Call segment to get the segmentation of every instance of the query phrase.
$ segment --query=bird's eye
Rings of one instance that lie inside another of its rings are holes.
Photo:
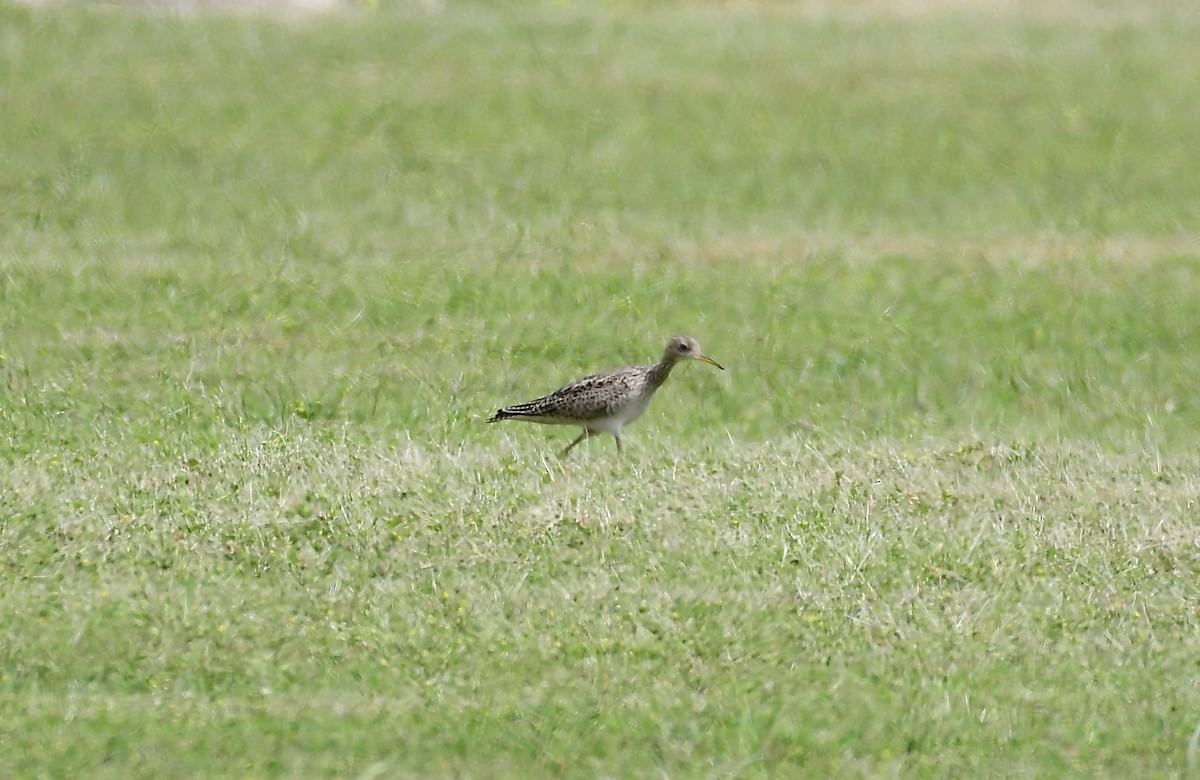
[[[686,343],[682,343],[679,347],[680,351],[687,352],[691,349],[690,345]]]

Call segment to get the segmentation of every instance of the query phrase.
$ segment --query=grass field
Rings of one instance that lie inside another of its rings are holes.
[[[1200,17],[1181,3],[1078,1],[1040,4],[732,3],[367,4],[325,16],[181,15],[108,6],[30,9],[0,4],[0,509],[0,775],[15,777],[1200,777],[1200,512],[1200,242],[1199,238]],[[683,366],[628,435],[622,461],[607,436],[556,459],[573,431],[482,423],[496,406],[530,398],[589,371],[653,359],[677,332],[692,333],[729,371]]]

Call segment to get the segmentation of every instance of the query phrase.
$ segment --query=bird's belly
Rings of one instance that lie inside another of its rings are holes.
[[[611,415],[589,422],[588,427],[593,430],[618,435],[623,426],[632,422],[638,418],[645,412],[650,399],[646,398],[633,401],[616,410]]]
[[[630,423],[642,416],[648,406],[649,398],[641,399],[629,405],[626,410],[623,410],[624,414],[619,415],[625,424]]]

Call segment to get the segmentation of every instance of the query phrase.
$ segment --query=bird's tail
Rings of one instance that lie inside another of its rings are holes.
[[[498,409],[492,417],[486,422],[496,422],[508,419],[536,417],[542,414],[545,410],[542,408],[544,399],[540,399],[531,402],[518,404]]]

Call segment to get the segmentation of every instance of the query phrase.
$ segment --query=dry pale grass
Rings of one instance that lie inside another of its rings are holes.
[[[1137,23],[1197,12],[1179,4],[1151,2],[1099,3],[1094,0],[805,0],[794,2],[783,0],[723,0],[715,3],[700,3],[696,5],[822,19],[842,18],[865,19],[924,20],[947,15],[965,15],[999,17],[1017,17],[1054,23],[1083,20],[1101,23]],[[336,12],[362,8],[376,9],[381,5],[379,0],[111,0],[107,2],[81,4],[123,9],[168,10],[187,13],[207,12],[292,15],[297,13]],[[388,5],[426,12],[442,11],[446,4],[440,0],[406,0]],[[38,7],[78,5],[70,0],[16,0],[23,4]],[[558,6],[570,6],[571,2],[558,2]]]
[[[781,10],[798,11],[815,16],[832,17],[853,16],[922,20],[949,14],[961,14],[1018,17],[1057,22],[1075,19],[1110,20],[1149,20],[1179,10],[1175,5],[1154,2],[1144,3],[1099,3],[1094,0],[927,0],[813,0],[798,3],[768,2],[735,2],[731,5],[766,7]]]
[[[115,0],[111,2],[79,3],[61,0],[16,0],[26,5],[40,8],[63,7],[80,5],[120,10],[168,11],[178,13],[203,13],[207,12],[261,14],[281,14],[288,15],[338,11],[353,7],[353,3],[342,0]]]
[[[608,235],[602,251],[576,259],[575,268],[598,270],[645,263],[648,258],[709,266],[732,263],[770,269],[818,258],[834,257],[857,266],[900,257],[923,258],[950,268],[980,264],[1018,268],[1068,266],[1086,262],[1130,268],[1144,268],[1162,261],[1200,254],[1200,235],[1182,234],[1171,236],[1132,235],[1100,237],[1060,234],[1016,235],[969,238],[940,238],[915,234],[836,235],[824,233],[785,236],[748,234],[692,237],[681,236],[651,244],[621,235]],[[535,267],[539,257],[526,257]],[[480,261],[490,262],[492,257],[479,257]]]
[[[801,260],[807,257],[836,255],[851,260],[866,261],[889,257],[926,257],[1022,266],[1069,263],[1087,260],[1141,267],[1166,259],[1197,254],[1200,250],[1200,236],[1183,234],[1169,237],[1123,236],[1097,238],[1056,234],[943,240],[917,235],[880,235],[858,237],[815,235],[792,240],[723,238],[701,244],[682,241],[672,248],[680,256],[706,263],[729,261],[776,260]]]

